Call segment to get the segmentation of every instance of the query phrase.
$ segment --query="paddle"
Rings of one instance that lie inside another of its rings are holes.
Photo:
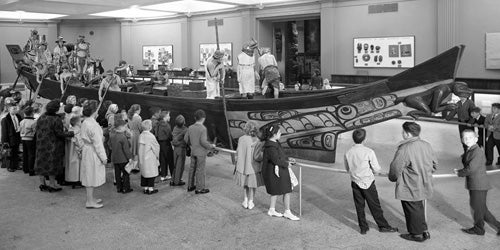
[[[219,84],[221,85],[222,97],[224,115],[227,129],[229,144],[230,149],[233,150],[232,136],[231,135],[230,130],[227,113],[227,107],[225,94],[224,79],[220,79]],[[217,18],[215,18],[215,22],[214,20],[215,26],[216,40],[217,50],[220,50],[219,40],[218,27]],[[233,154],[232,156],[231,154],[232,162],[235,163],[235,159]]]

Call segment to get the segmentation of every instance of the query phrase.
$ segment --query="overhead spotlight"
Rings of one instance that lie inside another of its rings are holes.
[[[191,11],[188,11],[186,14],[187,17],[191,17],[192,15]]]
[[[264,7],[263,3],[261,2],[256,6],[260,9],[263,9]]]
[[[23,17],[25,13],[24,11],[19,11],[19,10],[15,12],[18,14],[18,23],[21,24],[23,23]]]

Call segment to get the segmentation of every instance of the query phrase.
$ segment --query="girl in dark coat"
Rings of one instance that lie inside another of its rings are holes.
[[[72,137],[74,132],[65,132],[62,119],[55,113],[60,109],[60,104],[59,100],[53,100],[46,105],[46,112],[38,118],[36,126],[36,147],[35,172],[40,178],[41,183],[40,188],[41,191],[46,191],[53,192],[62,190],[55,183],[55,176],[61,173],[64,167],[64,142],[66,137]],[[45,176],[49,176],[50,185],[46,185],[45,180]]]
[[[289,168],[295,161],[292,159],[288,159],[283,150],[278,140],[280,139],[281,133],[279,125],[273,125],[273,126],[266,128],[264,132],[264,137],[266,141],[264,145],[264,149],[262,165],[262,174],[267,193],[271,195],[271,201],[268,216],[283,217],[293,220],[299,220],[299,218],[292,214],[290,210],[290,198],[292,190],[292,185],[290,177]],[[276,201],[279,195],[283,195],[285,210],[283,214],[275,211]]]

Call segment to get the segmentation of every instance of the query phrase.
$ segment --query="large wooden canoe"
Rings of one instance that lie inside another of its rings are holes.
[[[134,93],[109,91],[105,98],[118,104],[120,108],[128,108],[133,104],[140,104],[143,112],[154,106],[166,108],[171,111],[172,121],[179,114],[183,114],[189,124],[193,123],[193,114],[196,109],[203,109],[207,114],[206,125],[209,131],[209,135],[212,139],[216,137],[218,141],[228,145],[228,129],[234,143],[243,134],[242,129],[246,121],[251,120],[255,121],[261,126],[268,126],[272,124],[279,124],[282,128],[283,133],[281,143],[289,155],[293,157],[323,162],[334,162],[337,138],[340,133],[403,116],[409,111],[399,99],[412,94],[421,93],[438,85],[448,83],[454,80],[463,51],[465,46],[459,45],[429,60],[390,78],[356,87],[307,95],[275,99],[227,99],[227,118],[224,114],[222,100],[218,98],[214,100],[153,95]],[[59,83],[44,78],[39,94],[43,97],[49,99],[60,98],[61,93]],[[97,99],[97,89],[84,87],[69,86],[65,94],[93,99]],[[38,85],[34,74],[26,70],[21,70],[21,74],[29,88],[36,89]],[[18,45],[7,45],[14,59],[19,58],[18,52],[11,48]],[[142,118],[149,118],[148,112],[144,112]],[[226,125],[226,117],[229,122],[229,129]]]

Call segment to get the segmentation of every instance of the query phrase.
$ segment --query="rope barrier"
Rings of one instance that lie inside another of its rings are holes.
[[[296,166],[311,169],[313,169],[325,171],[348,174],[347,170],[342,169],[332,168],[320,166],[303,162],[297,161],[295,165]],[[435,174],[434,173],[433,178],[441,179],[444,178],[459,177],[455,174]],[[217,151],[224,152],[230,154],[235,154],[236,152],[237,151],[218,147],[216,147]],[[492,170],[486,171],[488,175],[499,173],[500,173],[500,169],[496,169],[498,170]],[[377,173],[379,174],[375,174],[375,176],[386,177],[388,176],[388,173]]]

